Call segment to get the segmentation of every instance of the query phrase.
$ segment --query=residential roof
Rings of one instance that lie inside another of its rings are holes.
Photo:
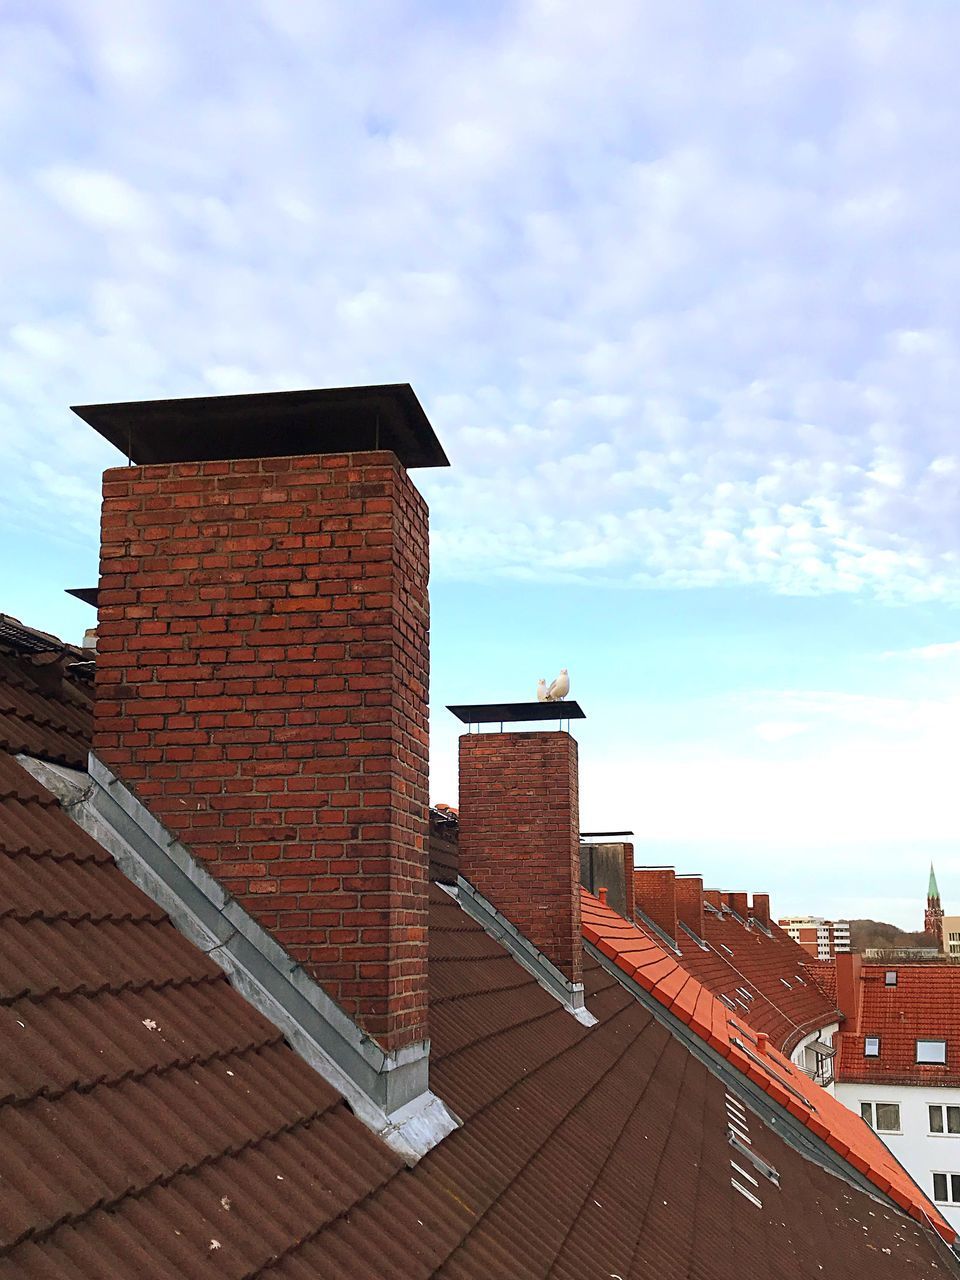
[[[960,1087],[960,967],[949,965],[892,963],[862,966],[860,977],[860,1005],[859,1026],[845,1031],[838,1039],[838,1052],[833,1064],[838,1081]],[[919,1039],[946,1040],[946,1064],[917,1064],[916,1044]],[[868,1036],[880,1038],[878,1057],[864,1057],[864,1038]],[[896,985],[886,985],[885,973],[896,972]]]
[[[733,1045],[725,1009],[654,942],[585,895],[585,936],[606,955],[612,950],[618,973],[585,956],[586,1002],[599,1023],[590,1029],[578,1022],[435,884],[430,889],[431,1088],[463,1119],[460,1127],[409,1170],[231,986],[213,960],[188,942],[8,752],[0,751],[0,870],[6,890],[0,915],[0,1276],[4,1280],[166,1280],[170,1277],[429,1277],[679,1277],[725,1280],[751,1275],[820,1276],[826,1258],[831,1278],[902,1277],[952,1270],[951,1255],[933,1234],[802,1155],[756,1107],[746,1076],[725,1082],[628,990],[629,973],[678,1017],[692,999],[690,1025],[700,1034],[709,1015],[709,1043],[745,1073],[753,1064]],[[871,1131],[800,1076],[859,1167],[880,1162]],[[750,1136],[750,1151],[779,1174],[777,1187],[728,1142],[731,1107]],[[890,1171],[890,1194],[914,1212],[918,1207]]]
[[[810,955],[773,922],[764,929],[747,923],[728,910],[717,912],[704,908],[704,939],[709,949],[704,951],[680,928],[678,942],[684,967],[717,996],[725,995],[754,1029],[767,1033],[778,1048],[789,1054],[805,1035],[839,1020],[834,1003],[804,969]],[[737,988],[744,988],[750,994],[745,997]]]
[[[75,664],[82,659],[82,652],[62,645],[52,637],[25,627],[14,619],[3,618],[8,625],[0,638],[0,749],[14,753],[22,752],[52,762],[79,768],[85,767],[92,733],[92,690],[75,673]]]
[[[582,894],[583,936],[676,1017],[839,1154],[856,1166],[874,1186],[892,1197],[918,1221],[933,1221],[945,1238],[952,1240],[955,1234],[874,1132],[823,1088],[813,1083],[793,1062],[770,1046],[763,1053],[743,1030],[742,1022],[727,1009],[653,934],[631,924],[584,890]]]

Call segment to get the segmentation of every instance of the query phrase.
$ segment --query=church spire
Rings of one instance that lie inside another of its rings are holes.
[[[934,900],[938,902],[940,897],[932,861],[931,860],[928,888],[928,900],[932,901]]]
[[[942,928],[943,914],[939,892],[933,866],[931,860],[928,888],[927,904],[924,919],[924,932],[936,939],[939,950],[943,951],[943,933]]]

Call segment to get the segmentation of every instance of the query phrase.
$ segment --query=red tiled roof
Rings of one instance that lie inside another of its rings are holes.
[[[654,937],[623,919],[583,889],[582,913],[584,937],[770,1096],[863,1173],[879,1189],[889,1195],[918,1221],[931,1221],[944,1239],[952,1242],[956,1233],[868,1126],[771,1046],[768,1050],[769,1067],[760,1067],[745,1050],[739,1020]]]
[[[726,910],[721,914],[704,910],[704,940],[711,948],[705,952],[681,929],[678,941],[684,967],[693,974],[712,992],[749,1007],[738,1012],[755,1030],[764,1031],[778,1048],[788,1054],[805,1035],[838,1020],[836,1010],[819,985],[810,982],[804,967],[810,956],[774,923],[769,928],[769,934],[741,922]],[[745,987],[754,998],[750,1001],[737,996],[736,987]]]
[[[824,993],[826,997],[832,1004],[836,1004],[837,998],[837,991],[836,968],[833,961],[824,961],[808,958],[806,962],[806,970]]]
[[[430,886],[431,1086],[465,1122],[412,1169],[405,1168],[229,984],[218,967],[187,940],[9,755],[0,755],[0,1051],[0,1280],[169,1280],[169,1276],[315,1280],[322,1276],[388,1280],[615,1276],[735,1280],[754,1274],[819,1277],[828,1258],[831,1280],[894,1279],[955,1271],[937,1237],[801,1156],[748,1106],[752,1150],[780,1172],[780,1188],[762,1182],[755,1208],[732,1185],[724,1085],[599,964],[585,958],[586,997],[599,1025],[582,1027],[441,889]],[[668,956],[649,955],[643,972],[657,975],[658,997],[710,1024],[723,1044],[723,1008]],[[613,936],[607,913],[591,898],[588,935]]]
[[[322,1275],[400,1280],[610,1276],[644,1280],[653,1274],[736,1280],[776,1264],[783,1274],[814,1277],[827,1257],[834,1280],[904,1278],[951,1266],[935,1237],[805,1159],[750,1112],[752,1150],[779,1171],[780,1188],[763,1184],[755,1208],[732,1187],[724,1086],[607,972],[587,958],[584,983],[598,1026],[582,1027],[438,887],[430,887],[431,1083],[465,1123],[409,1170],[357,1121],[337,1095],[229,985],[213,963],[188,943],[17,765],[4,761],[0,830],[41,825],[44,849],[5,855],[5,866],[20,860],[21,897],[0,919],[0,1153],[0,1277],[4,1280],[162,1280],[208,1276],[314,1280]],[[100,910],[68,909],[53,881],[80,868],[98,880]]]
[[[834,1066],[836,1078],[841,1081],[960,1087],[960,967],[951,965],[901,964],[863,965],[860,978],[860,1025],[841,1034]],[[942,1065],[916,1063],[916,1042],[920,1039],[946,1040],[946,1064]],[[864,1037],[880,1037],[879,1057],[864,1057]],[[897,974],[896,986],[885,986],[885,973],[892,970]]]
[[[31,755],[44,760],[85,769],[92,729],[92,699],[89,691],[78,681],[71,679],[67,660],[53,653],[47,653],[34,657],[15,653],[0,647],[0,750]]]

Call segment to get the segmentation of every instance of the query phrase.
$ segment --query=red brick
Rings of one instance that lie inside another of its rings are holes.
[[[582,982],[582,944],[580,930],[578,764],[577,743],[568,733],[554,731],[492,734],[470,734],[460,737],[459,872],[573,982]]]
[[[114,468],[105,477],[95,751],[195,853],[367,1032],[389,1049],[426,1036],[425,936],[427,835],[428,539],[426,506],[393,454],[382,453]]]

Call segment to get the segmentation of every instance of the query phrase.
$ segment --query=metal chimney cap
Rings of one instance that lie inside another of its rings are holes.
[[[405,468],[449,466],[449,461],[410,384],[380,385],[72,406],[72,410],[135,464],[222,460],[392,450]]]

